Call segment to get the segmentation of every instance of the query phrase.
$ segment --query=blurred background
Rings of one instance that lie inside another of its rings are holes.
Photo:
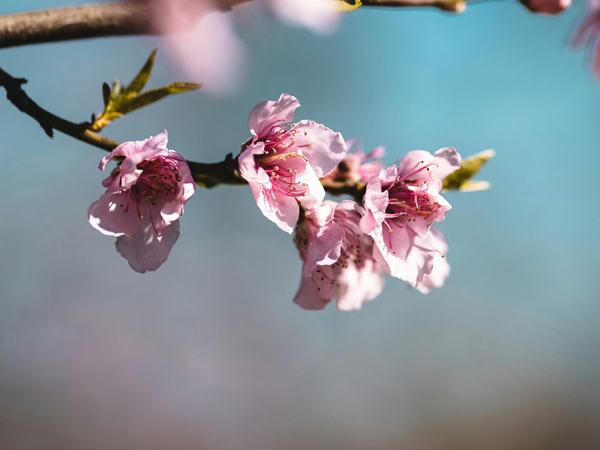
[[[384,294],[355,313],[304,311],[291,302],[299,281],[301,263],[290,237],[261,215],[248,187],[222,187],[197,191],[181,221],[181,237],[158,272],[137,275],[114,249],[114,239],[100,234],[87,223],[87,207],[103,193],[97,163],[106,153],[58,133],[50,140],[38,125],[1,97],[0,238],[0,449],[242,449],[246,450],[349,449],[600,449],[600,252],[597,172],[600,165],[600,85],[588,71],[584,54],[570,50],[568,40],[585,7],[580,2],[559,17],[533,16],[515,1],[475,3],[461,17],[430,10],[361,10],[347,14],[337,32],[324,36],[285,26],[261,13],[235,14],[235,27],[249,49],[247,74],[239,91],[221,99],[201,91],[174,97],[115,122],[102,133],[116,140],[137,140],[169,130],[169,146],[191,160],[217,162],[248,138],[247,113],[258,102],[293,92],[302,104],[295,117],[315,119],[348,137],[359,136],[367,150],[385,144],[390,164],[410,150],[453,146],[465,156],[493,147],[498,153],[477,178],[491,181],[491,191],[446,194],[453,207],[441,227],[449,242],[452,272],[444,287],[426,296],[389,277]],[[25,91],[43,107],[77,123],[102,110],[101,83],[116,78],[129,82],[155,46],[160,48],[149,88],[188,78],[172,64],[162,38],[128,37],[31,46],[0,51],[0,66],[14,76],[30,79]],[[0,14],[84,3],[73,0],[3,0]]]

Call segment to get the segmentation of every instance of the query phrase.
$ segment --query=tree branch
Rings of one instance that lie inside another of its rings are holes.
[[[15,78],[0,68],[0,86],[5,88],[8,100],[22,112],[33,118],[39,124],[49,137],[53,137],[54,129],[105,151],[111,151],[118,146],[119,142],[103,137],[89,129],[90,123],[77,124],[61,118],[47,111],[36,104],[21,87],[28,81],[21,78]],[[187,161],[196,183],[203,187],[208,188],[214,187],[220,184],[241,185],[247,184],[246,180],[239,175],[237,159],[231,153],[226,156],[225,160],[217,163],[202,163],[191,161]],[[324,188],[333,195],[339,195],[348,194],[358,198],[364,190],[364,185],[349,185],[338,182],[330,182],[326,180],[322,180]]]
[[[151,10],[145,2],[138,0],[130,0],[125,2],[97,5],[89,5],[36,11],[0,16],[0,49],[23,45],[114,36],[143,35],[160,34],[159,30],[153,25]],[[412,7],[432,7],[455,12],[464,11],[465,1],[461,0],[362,0],[361,7],[391,7],[395,8]],[[217,0],[214,8],[226,11],[236,5],[252,0]],[[360,0],[345,0],[348,4],[353,5]]]
[[[49,137],[53,137],[53,130],[57,130],[84,142],[105,150],[109,151],[116,147],[119,143],[99,135],[93,132],[88,129],[89,124],[76,124],[63,119],[45,110],[37,105],[25,92],[21,86],[28,81],[24,79],[18,79],[13,77],[0,68],[0,86],[4,87],[7,93],[7,99],[21,111],[36,120]]]
[[[36,11],[0,16],[0,48],[6,48],[23,45],[102,37],[119,36],[161,34],[152,21],[151,9],[146,2],[139,0],[130,0],[122,2],[99,5],[88,5]],[[236,4],[242,3],[249,0],[216,0],[213,4],[214,9],[226,11]]]
[[[467,0],[361,0],[362,7],[386,7],[391,8],[414,7],[431,7],[441,9],[450,12],[463,12],[465,9]]]
[[[112,3],[111,4],[93,5],[36,11],[0,16],[0,48],[5,48],[30,44],[112,36],[120,36],[146,34],[152,34],[151,20],[149,8],[141,3],[136,2]]]

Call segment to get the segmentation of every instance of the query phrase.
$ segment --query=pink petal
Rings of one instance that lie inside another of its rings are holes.
[[[314,206],[322,203],[325,197],[325,192],[323,186],[314,172],[311,165],[307,165],[304,171],[297,176],[297,181],[306,185],[306,191],[304,196],[297,198],[305,209],[310,209]]]
[[[441,188],[442,182],[449,174],[460,168],[461,158],[454,148],[444,148],[439,150],[432,156],[429,152],[418,150],[409,152],[401,160],[398,170],[398,175],[403,178],[410,174],[409,178],[418,180],[420,184],[426,182],[433,186],[435,186],[438,192]]]
[[[380,266],[374,260],[367,258],[364,262],[363,266],[359,268],[352,264],[342,271],[337,280],[340,285],[339,291],[337,295],[337,308],[344,311],[359,310],[366,301],[370,301],[377,297],[382,292],[384,285],[384,276]]]
[[[130,200],[128,192],[116,193],[107,192],[100,197],[97,201],[93,202],[88,211],[88,215],[90,224],[104,235],[119,236],[124,234],[133,235],[140,229],[142,222],[138,214],[138,205],[132,197]]]
[[[260,139],[262,139],[269,135],[269,132],[274,125],[280,125],[286,122],[292,122],[294,119],[294,112],[300,105],[297,99],[292,95],[283,93],[277,101],[265,101],[260,103],[253,108],[249,114],[248,125],[249,129]]]
[[[170,250],[177,240],[180,233],[180,226],[179,221],[175,221],[164,230],[164,234],[160,237],[156,235],[150,219],[145,217],[142,228],[137,233],[132,236],[118,236],[116,243],[116,249],[124,258],[128,260],[129,264],[136,272],[143,273],[156,270],[167,260]]]
[[[299,217],[299,205],[295,198],[284,196],[280,196],[273,193],[276,205],[272,204],[267,194],[270,190],[262,185],[250,181],[250,186],[258,206],[264,216],[273,222],[281,229],[286,232],[291,234]]]
[[[450,273],[450,266],[447,260],[446,255],[448,251],[448,246],[444,235],[436,228],[432,227],[430,230],[429,242],[440,252],[434,256],[432,273],[424,276],[422,282],[415,287],[421,292],[425,294],[434,288],[438,288],[443,286],[446,279]]]
[[[165,222],[169,224],[178,219],[183,213],[183,206],[192,196],[195,192],[196,186],[191,172],[187,163],[183,157],[175,151],[169,150],[169,157],[173,158],[177,163],[179,171],[179,175],[182,181],[179,184],[180,187],[175,200],[164,204],[161,210],[161,214]]]
[[[371,178],[367,184],[364,200],[365,207],[368,212],[361,221],[361,227],[365,233],[371,233],[375,226],[381,226],[385,218],[385,214],[389,201],[389,194],[387,190],[383,191],[382,182],[392,175],[392,179],[396,179],[396,167],[395,165],[386,170],[381,170],[379,174]]]
[[[260,155],[264,153],[264,142],[258,142],[255,144],[249,145],[241,154],[238,159],[240,174],[246,181],[268,186],[270,187],[271,183],[268,175],[265,170],[256,163],[255,155]]]
[[[324,265],[329,266],[336,262],[340,256],[342,241],[344,238],[344,230],[339,226],[335,224],[329,224],[320,228],[318,234],[310,243],[307,250],[306,261],[303,270],[303,276],[309,276],[312,271],[316,270],[318,265]]]
[[[318,290],[318,289],[311,277],[301,277],[300,285],[294,299],[294,303],[307,310],[322,310],[331,300],[333,296],[331,288]]]
[[[380,159],[384,157],[385,155],[385,147],[383,146],[378,146],[369,153],[366,155],[365,159]]]
[[[418,235],[407,226],[404,230],[397,227],[393,227],[394,232],[390,233],[386,230],[381,231],[377,230],[372,235],[378,251],[373,252],[374,259],[379,262],[387,273],[416,287],[423,279],[425,275],[431,273],[433,266],[433,261],[436,251],[424,238]],[[401,239],[391,239],[391,235],[399,236],[402,231],[403,233]]]
[[[324,177],[336,167],[345,156],[347,151],[345,142],[341,134],[335,132],[321,124],[307,120],[303,120],[293,127],[296,132],[293,139],[296,146],[301,149],[302,155],[306,157],[318,178]]]

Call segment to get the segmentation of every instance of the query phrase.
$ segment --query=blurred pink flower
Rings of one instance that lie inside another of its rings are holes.
[[[387,273],[417,287],[423,282],[426,275],[432,274],[435,254],[443,254],[438,247],[441,239],[434,233],[430,233],[431,224],[435,221],[442,221],[451,207],[439,193],[442,187],[442,180],[460,167],[461,161],[460,155],[453,148],[443,148],[433,155],[424,151],[411,151],[403,157],[398,168],[394,165],[382,171],[368,182],[365,197],[365,205],[366,213],[361,220],[361,230],[371,235],[375,241],[374,257]]]
[[[596,77],[600,78],[600,0],[591,0],[588,4],[588,12],[586,16],[576,29],[572,42],[574,47],[578,47],[585,44],[589,49],[590,66]]]
[[[384,283],[383,273],[379,265],[372,257],[373,239],[362,233],[359,226],[362,210],[354,201],[346,200],[334,206],[330,204],[317,205],[305,214],[304,218],[297,228],[294,240],[299,250],[303,265],[301,283],[293,301],[304,309],[317,310],[323,309],[333,298],[337,298],[337,308],[346,311],[360,309],[363,303],[373,299],[381,293]]]
[[[346,154],[346,147],[341,135],[320,124],[306,120],[296,123],[285,123],[294,121],[294,110],[301,105],[294,96],[283,93],[277,101],[265,101],[254,107],[249,116],[248,124],[253,137],[238,159],[241,176],[248,181],[258,206],[265,216],[290,234],[299,217],[299,202],[304,208],[309,209],[323,201],[325,193],[319,180],[333,170]]]
[[[362,145],[354,139],[350,139],[346,141],[346,145],[348,152],[344,158],[334,170],[324,178],[332,181],[350,183],[357,183],[361,182],[365,183],[374,175],[380,172],[384,167],[382,160],[385,154],[385,148],[382,146],[377,147],[368,154],[364,154]],[[349,152],[354,146],[355,152]]]
[[[183,206],[195,192],[195,185],[187,163],[177,152],[167,149],[167,131],[143,141],[133,141],[123,143],[102,159],[99,165],[99,170],[104,170],[110,161],[114,159],[118,161],[117,166],[102,184],[108,191],[90,206],[88,213],[90,224],[103,234],[117,237],[116,246],[118,252],[126,259],[134,270],[141,273],[156,270],[167,258],[170,250],[179,236],[179,218],[183,213]]]
[[[536,13],[549,14],[555,15],[560,13],[567,9],[571,4],[573,0],[519,0],[523,5],[532,12]]]
[[[282,21],[288,24],[303,27],[318,33],[327,33],[333,31],[339,24],[341,12],[336,7],[334,0],[269,0],[272,8]]]
[[[203,90],[213,95],[227,95],[234,91],[239,85],[244,74],[248,59],[244,45],[235,32],[231,19],[231,14],[225,11],[248,0],[141,0],[149,6],[155,29],[160,34],[164,34],[170,49],[169,53],[186,74],[204,85]],[[290,24],[299,25],[320,33],[332,31],[338,24],[340,12],[336,9],[334,0],[264,0],[271,9],[284,21]]]
[[[143,0],[150,6],[155,28],[159,33],[166,34],[166,40],[170,48],[170,53],[187,75],[203,83],[203,90],[216,95],[225,95],[235,90],[243,75],[247,60],[244,46],[234,30],[228,13],[223,12],[223,3],[209,0]],[[240,2],[233,0],[228,3],[232,5]]]

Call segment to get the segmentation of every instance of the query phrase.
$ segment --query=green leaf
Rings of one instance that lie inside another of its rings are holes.
[[[164,87],[150,90],[136,96],[121,107],[120,111],[122,114],[126,114],[134,110],[141,108],[157,101],[167,96],[174,94],[181,93],[197,89],[202,85],[197,83],[176,82]]]
[[[446,177],[443,181],[443,191],[459,190],[465,192],[484,190],[490,187],[489,181],[470,181],[495,154],[495,151],[490,149],[481,152],[471,156],[463,161],[460,168]]]
[[[132,81],[125,89],[122,94],[126,96],[139,93],[143,89],[147,82],[151,74],[153,67],[156,54],[158,49],[154,49],[150,56],[140,71]]]
[[[203,85],[196,83],[176,82],[164,87],[153,89],[140,94],[140,92],[146,84],[151,74],[157,49],[155,49],[150,56],[140,71],[129,85],[123,89],[119,80],[114,80],[112,90],[109,87],[107,83],[103,83],[103,97],[105,106],[103,113],[94,120],[91,126],[91,130],[98,131],[110,124],[112,121],[131,112],[158,101],[167,96],[197,89]]]

